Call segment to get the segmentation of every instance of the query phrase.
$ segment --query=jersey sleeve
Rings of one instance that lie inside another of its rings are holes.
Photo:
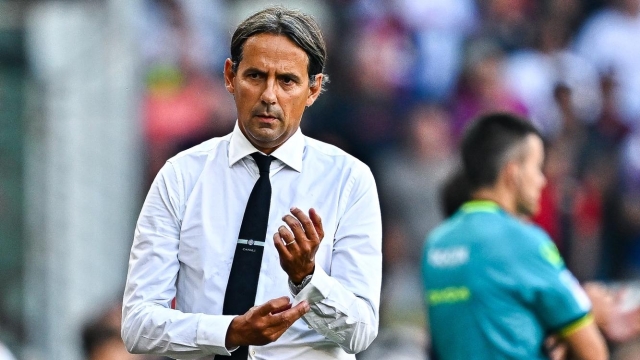
[[[523,252],[516,266],[519,286],[519,291],[524,300],[533,310],[547,331],[566,336],[592,321],[590,313],[591,307],[591,302],[575,277],[566,267],[555,245],[543,231],[535,229],[526,234],[529,239],[523,239],[526,243],[520,248]]]

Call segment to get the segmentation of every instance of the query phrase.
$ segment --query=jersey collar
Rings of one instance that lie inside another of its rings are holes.
[[[501,208],[496,202],[489,200],[472,200],[467,202],[461,206],[461,211],[466,213],[481,212],[486,212],[495,213],[500,212]]]

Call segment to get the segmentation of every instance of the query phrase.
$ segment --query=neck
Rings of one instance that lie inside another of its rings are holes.
[[[509,213],[513,215],[517,215],[516,203],[515,198],[511,192],[504,190],[497,185],[493,187],[484,187],[477,190],[472,194],[472,200],[487,200],[492,201],[496,203],[504,210]]]

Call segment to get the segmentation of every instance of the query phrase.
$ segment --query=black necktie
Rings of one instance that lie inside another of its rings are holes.
[[[256,162],[259,169],[260,175],[250,194],[242,221],[226,291],[223,306],[223,315],[242,315],[254,305],[262,258],[265,243],[272,189],[269,178],[269,170],[272,157],[263,155],[259,153],[250,154]],[[231,359],[241,359],[246,360],[248,355],[248,347],[243,346],[232,353]]]

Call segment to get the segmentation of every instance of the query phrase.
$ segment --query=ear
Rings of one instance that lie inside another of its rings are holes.
[[[510,188],[518,188],[521,181],[520,173],[521,169],[517,161],[510,161],[506,163],[503,169],[503,180],[505,184]]]
[[[315,84],[309,88],[309,94],[307,99],[306,104],[307,107],[312,105],[316,100],[320,94],[321,93],[323,78],[324,74],[319,74],[315,75]]]
[[[236,76],[232,69],[233,64],[230,58],[227,58],[225,62],[224,69],[224,74],[225,86],[228,92],[232,94],[234,94],[235,89],[234,84],[234,80]]]

